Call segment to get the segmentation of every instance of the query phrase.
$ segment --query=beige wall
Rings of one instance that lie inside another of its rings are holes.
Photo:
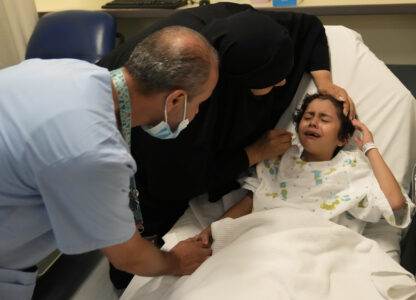
[[[1,47],[0,54],[0,69],[19,63],[24,59],[27,45],[34,27],[38,21],[38,17],[33,0],[0,0],[0,43]]]
[[[366,45],[382,60],[388,64],[412,64],[416,65],[416,15],[357,15],[355,16],[320,16],[321,21],[327,25],[343,25],[352,29],[360,33]]]
[[[108,2],[112,0],[65,0],[67,1],[59,0],[34,0],[39,11],[52,11],[70,9],[77,9],[96,10],[101,8],[101,6]],[[300,6],[323,6],[327,5],[331,6],[342,5],[383,4],[412,4],[416,3],[416,0],[299,0]],[[265,4],[255,4],[259,6],[272,7],[271,0],[254,1],[246,0],[226,0],[230,2],[251,4],[254,2],[258,3],[261,2]],[[209,0],[213,3],[225,1],[223,0]]]

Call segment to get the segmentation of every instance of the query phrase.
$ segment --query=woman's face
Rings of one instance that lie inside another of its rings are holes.
[[[338,136],[341,126],[341,122],[338,116],[337,110],[333,103],[329,100],[317,98],[310,103],[306,109],[299,124],[298,130],[299,140],[304,148],[303,159],[306,161],[326,161],[331,159],[336,148],[344,145],[347,142],[339,140]]]
[[[283,79],[283,80],[271,86],[265,88],[259,89],[250,89],[253,95],[258,96],[262,96],[267,94],[275,87],[277,87],[282,86],[286,84],[286,79]]]

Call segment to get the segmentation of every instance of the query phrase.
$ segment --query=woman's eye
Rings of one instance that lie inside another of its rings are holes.
[[[326,119],[322,119],[322,122],[327,123],[330,121]]]

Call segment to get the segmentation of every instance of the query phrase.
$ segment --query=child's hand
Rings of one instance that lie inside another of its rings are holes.
[[[210,247],[213,241],[212,237],[211,226],[209,226],[203,230],[200,234],[195,237],[197,241],[202,241],[203,247]]]
[[[355,128],[361,132],[362,136],[361,140],[359,137],[355,136],[354,139],[354,140],[361,151],[363,147],[363,146],[368,143],[370,142],[374,142],[374,140],[371,131],[361,122],[356,119],[352,120],[352,123]]]

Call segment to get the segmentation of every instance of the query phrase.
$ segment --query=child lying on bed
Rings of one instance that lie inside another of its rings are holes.
[[[351,121],[342,114],[342,103],[327,95],[314,94],[305,98],[301,108],[296,111],[293,117],[298,137],[303,148],[293,145],[283,156],[264,161],[256,166],[256,175],[245,179],[244,188],[251,191],[243,199],[228,210],[222,217],[237,218],[253,212],[282,207],[291,207],[309,210],[338,224],[343,225],[359,233],[363,232],[366,222],[377,222],[383,216],[390,225],[401,228],[407,227],[410,222],[410,212],[414,206],[402,191],[394,176],[384,161],[378,150],[374,145],[372,134],[364,124],[356,119]],[[362,151],[346,151],[342,149],[354,132],[354,127],[361,132],[361,138],[354,136],[357,145]],[[199,234],[198,239],[208,246],[212,242],[211,225]]]

